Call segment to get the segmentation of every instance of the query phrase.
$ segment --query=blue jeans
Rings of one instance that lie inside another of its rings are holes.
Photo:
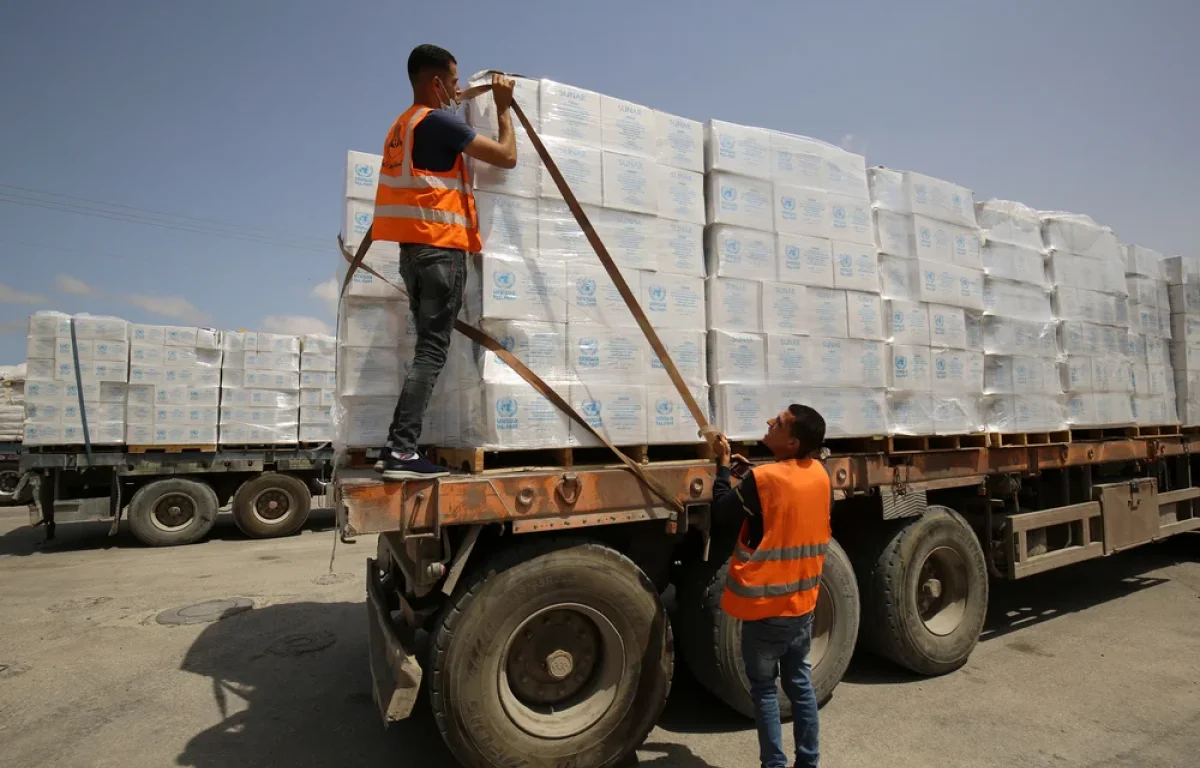
[[[436,381],[445,363],[455,320],[462,305],[466,266],[466,251],[414,244],[401,244],[400,270],[408,295],[417,335],[415,354],[394,413],[389,432],[388,446],[397,452],[406,453],[415,451],[421,432],[422,422]]]
[[[807,658],[811,643],[813,613],[797,617],[782,617],[742,622],[742,653],[755,710],[762,768],[788,768],[788,761],[783,747],[782,730],[776,683],[777,674],[781,673],[783,690],[792,704],[794,738],[796,749],[796,765],[800,768],[816,768],[818,764],[818,720],[817,703]]]

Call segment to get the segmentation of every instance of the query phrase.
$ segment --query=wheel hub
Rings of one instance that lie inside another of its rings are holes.
[[[166,532],[172,532],[180,530],[188,526],[196,516],[196,506],[194,501],[189,497],[182,494],[168,494],[161,498],[152,510],[151,521],[159,529]]]
[[[937,547],[929,552],[920,568],[916,586],[916,601],[921,620],[928,631],[939,636],[949,635],[959,627],[964,619],[968,592],[967,583],[968,579],[966,562],[957,551],[949,547]]]
[[[286,493],[277,489],[266,490],[259,494],[254,503],[255,515],[266,522],[276,522],[286,516],[290,508],[290,499]]]
[[[573,658],[569,652],[561,650],[557,650],[548,655],[546,661],[546,667],[551,676],[558,680],[562,680],[570,676],[574,668],[574,662]]]
[[[0,471],[0,493],[5,493],[10,494],[15,492],[20,480],[20,474],[15,471]]]

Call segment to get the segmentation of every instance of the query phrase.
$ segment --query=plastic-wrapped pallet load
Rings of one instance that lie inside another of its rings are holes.
[[[298,439],[299,427],[301,350],[299,336],[250,332],[224,332],[221,339],[224,356],[221,384],[219,442],[223,445],[254,445],[295,444]]]
[[[335,377],[336,349],[336,338],[327,335],[309,334],[301,338],[299,426],[299,443],[324,443],[333,441],[333,429],[332,410],[336,383],[330,380]]]
[[[1132,369],[1129,357],[1130,316],[1121,250],[1112,231],[1081,215],[1053,212],[1041,214],[1044,240],[1047,251],[1047,274],[1054,291],[1053,314],[1062,324],[1062,351],[1065,355],[1060,380],[1067,393],[1067,424],[1076,428],[1132,425]],[[1095,344],[1094,339],[1116,337],[1115,349],[1108,349],[1108,344]]]
[[[23,428],[25,412],[25,378],[26,364],[12,366],[0,366],[0,441],[9,442],[21,441],[23,437]]]
[[[1128,355],[1131,373],[1132,407],[1133,422],[1140,426],[1154,426],[1178,424],[1175,384],[1168,348],[1171,332],[1171,290],[1166,279],[1162,253],[1136,245],[1121,245],[1121,254],[1129,297],[1130,329]],[[1188,293],[1180,286],[1176,294],[1176,302],[1186,314]],[[1200,292],[1192,288],[1192,311],[1200,311]]]
[[[217,445],[218,432],[223,360],[220,333],[203,328],[132,324],[130,328],[130,382],[127,400],[127,417],[126,442],[132,445]]]
[[[1200,426],[1200,258],[1193,256],[1172,256],[1162,260],[1163,273],[1168,282],[1169,306],[1169,360],[1173,377],[1179,423],[1185,426]],[[1147,362],[1156,360],[1158,351],[1152,343],[1150,337],[1146,337]]]
[[[86,414],[89,441],[97,446],[125,443],[126,419],[126,393],[130,370],[129,324],[120,318],[83,315],[71,316],[56,312],[38,312],[30,317],[26,367],[24,441],[28,445],[82,445],[85,441],[83,423]],[[82,410],[78,382],[82,381]],[[71,337],[72,322],[75,330],[75,344]]]

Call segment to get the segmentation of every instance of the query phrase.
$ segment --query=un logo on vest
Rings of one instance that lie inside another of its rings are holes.
[[[513,417],[517,414],[518,408],[517,401],[511,397],[506,397],[496,401],[496,410],[499,416],[509,418]]]
[[[505,270],[498,270],[493,273],[493,281],[495,286],[502,289],[511,289],[515,283],[515,273]]]

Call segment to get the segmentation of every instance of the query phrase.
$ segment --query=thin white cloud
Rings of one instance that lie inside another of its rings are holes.
[[[4,283],[0,282],[0,303],[26,304],[31,305],[46,304],[50,302],[46,297],[21,291]]]
[[[258,326],[262,332],[292,335],[318,334],[333,335],[333,328],[325,321],[315,317],[291,315],[267,315]]]
[[[82,280],[66,274],[59,274],[56,278],[56,288],[63,293],[76,296],[93,296],[99,293],[98,289]]]
[[[853,133],[845,133],[838,144],[842,149],[856,154],[865,155],[867,148],[867,142],[865,138],[860,137]]]
[[[153,314],[191,324],[201,325],[211,322],[211,315],[198,309],[185,298],[178,296],[155,296],[140,294],[135,294],[124,297],[124,303],[142,309]]]
[[[336,316],[340,290],[340,286],[336,278],[332,277],[327,280],[315,286],[311,292],[312,296],[320,300],[325,304],[330,315]]]

